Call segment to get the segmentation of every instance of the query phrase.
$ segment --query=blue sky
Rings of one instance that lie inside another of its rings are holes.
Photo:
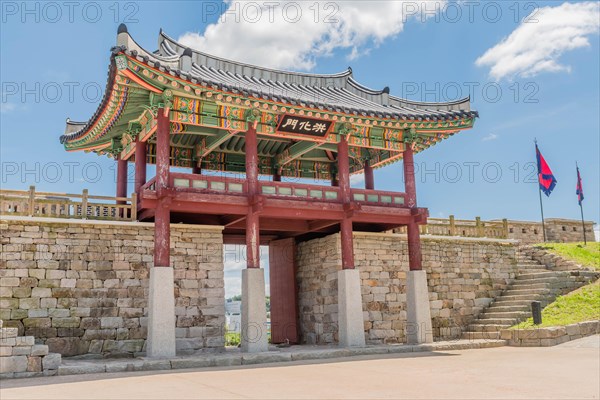
[[[299,3],[281,2],[273,9],[274,21],[270,21],[266,8],[258,19],[252,7],[265,2],[236,3],[151,2],[76,2],[71,10],[61,3],[51,8],[42,2],[2,2],[0,59],[2,88],[0,134],[1,187],[25,190],[30,184],[47,191],[78,192],[87,187],[92,193],[114,194],[114,166],[111,160],[91,154],[65,152],[57,139],[64,130],[65,119],[86,120],[95,112],[105,85],[110,49],[115,43],[118,23],[126,21],[132,37],[146,49],[155,49],[160,27],[170,35],[205,51],[265,65],[323,73],[340,71],[352,66],[356,80],[377,90],[389,85],[392,94],[417,100],[442,101],[472,95],[472,107],[481,113],[474,128],[453,137],[416,156],[419,204],[428,207],[432,217],[499,218],[538,220],[539,206],[534,169],[534,137],[559,182],[554,191],[544,202],[546,217],[580,218],[575,192],[575,161],[579,162],[584,184],[586,219],[600,220],[599,201],[600,163],[598,2],[538,2],[534,12],[530,3],[507,2],[457,3],[452,1],[432,3],[433,14],[411,7],[422,2],[341,2],[326,10],[325,2],[318,4],[319,15],[304,2],[300,20],[293,13]],[[377,188],[402,191],[402,165],[398,164],[375,171]],[[338,22],[324,20],[331,13]],[[532,21],[521,20],[533,11]],[[217,10],[229,10],[224,19]]]

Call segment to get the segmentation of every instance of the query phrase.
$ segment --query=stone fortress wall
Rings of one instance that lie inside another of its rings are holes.
[[[423,269],[427,272],[434,339],[450,339],[459,338],[463,329],[513,280],[517,271],[517,242],[509,240],[463,239],[423,236],[422,241]],[[373,344],[405,342],[406,317],[406,275],[408,271],[408,255],[406,237],[400,234],[354,232],[355,262],[361,277],[364,325],[367,343]],[[337,342],[337,272],[341,267],[341,256],[339,234],[299,244],[296,260],[298,271],[297,275],[300,316],[300,328],[304,342],[311,344],[329,344]]]
[[[144,350],[147,333],[147,309],[149,269],[153,261],[153,224],[147,223],[38,219],[0,217],[0,315],[5,327],[16,327],[20,336],[35,336],[37,343],[47,345],[50,352],[71,356],[88,353],[99,354],[124,354],[133,355]],[[176,330],[178,351],[189,352],[204,348],[221,348],[224,344],[224,295],[223,246],[221,227],[173,224],[171,235],[172,263],[174,267],[176,306]]]
[[[541,222],[509,220],[498,220],[484,221],[479,218],[472,220],[458,220],[451,216],[447,218],[428,218],[428,224],[420,226],[421,234],[426,235],[468,237],[475,237],[519,240],[523,244],[531,244],[542,243],[544,239]],[[580,220],[574,220],[555,218],[547,218],[545,222],[546,238],[547,242],[583,242],[583,227]],[[596,242],[594,234],[594,221],[584,221],[587,242]],[[405,233],[405,228],[399,228],[393,231],[397,233]]]
[[[112,355],[135,355],[144,351],[147,325],[148,273],[153,261],[153,223],[89,221],[0,216],[0,316],[5,326],[18,328],[18,336],[36,336],[36,344],[46,344],[51,352],[69,356],[85,354]],[[514,240],[445,237],[424,235],[422,239],[423,266],[427,272],[434,338],[439,339],[456,338],[493,298],[499,295],[515,277],[518,243]],[[181,354],[202,349],[214,350],[223,348],[225,319],[224,298],[223,239],[221,227],[173,224],[171,238],[172,260],[175,278],[177,348]],[[406,316],[406,274],[408,270],[407,244],[403,234],[354,232],[355,259],[362,281],[364,327],[368,344],[405,342]],[[328,344],[337,342],[337,272],[341,264],[339,234],[298,244],[296,255],[300,328],[304,343]],[[557,235],[571,235],[573,221],[555,223]],[[555,228],[548,224],[548,232]]]

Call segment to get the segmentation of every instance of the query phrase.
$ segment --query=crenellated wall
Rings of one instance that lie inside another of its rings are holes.
[[[480,239],[432,237],[422,237],[423,266],[427,273],[434,338],[439,339],[450,339],[459,337],[462,331],[482,310],[490,301],[501,293],[515,276],[517,246],[513,241]],[[408,270],[408,255],[406,237],[399,234],[354,232],[355,263],[361,274],[364,325],[367,343],[405,343],[406,303],[406,274]],[[297,257],[297,274],[300,314],[300,328],[304,343],[328,344],[337,342],[337,271],[341,266],[339,234],[298,244]]]
[[[153,224],[147,223],[37,219],[1,216],[0,221],[0,316],[6,327],[17,327],[20,335],[35,336],[38,343],[48,345],[51,351],[67,356],[89,353],[110,355],[121,354],[133,355],[144,349],[147,332],[147,306],[149,269],[153,260]],[[171,264],[174,268],[176,305],[176,331],[178,351],[191,352],[200,348],[223,348],[224,300],[223,242],[220,227],[174,224],[171,228]]]

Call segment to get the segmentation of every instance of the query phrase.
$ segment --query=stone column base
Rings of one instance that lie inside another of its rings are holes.
[[[146,350],[147,357],[158,358],[164,358],[176,356],[175,321],[174,278],[173,268],[156,266],[150,268],[148,314],[148,332]]]
[[[365,347],[364,323],[362,305],[362,299],[360,281],[360,274],[358,269],[343,269],[338,272],[338,315],[339,345],[343,347]]]
[[[264,270],[261,268],[247,268],[242,271],[242,299],[241,322],[241,348],[243,352],[253,353],[268,351],[268,344],[265,293],[265,285]]]
[[[408,271],[407,278],[407,324],[406,328],[407,344],[433,343],[433,335],[426,272],[423,270]]]

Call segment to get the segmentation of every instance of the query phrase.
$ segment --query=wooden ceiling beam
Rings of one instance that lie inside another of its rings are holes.
[[[205,157],[220,146],[222,144],[241,131],[234,131],[226,130],[212,137],[204,138],[203,139],[200,144],[196,146],[195,151],[195,159],[199,160]]]

